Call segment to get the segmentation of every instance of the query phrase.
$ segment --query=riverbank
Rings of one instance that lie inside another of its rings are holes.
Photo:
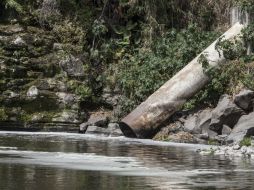
[[[174,75],[213,41],[229,26],[229,22],[224,19],[230,17],[230,7],[228,3],[218,2],[209,3],[204,1],[201,6],[197,2],[184,8],[175,3],[181,11],[176,14],[182,18],[176,23],[169,23],[168,12],[172,12],[171,7],[156,5],[152,8],[149,4],[138,0],[133,4],[118,2],[117,6],[112,2],[102,2],[88,1],[84,4],[50,1],[35,2],[30,0],[27,4],[17,1],[14,7],[8,7],[8,1],[0,3],[1,14],[0,39],[0,130],[27,131],[36,131],[73,132],[103,134],[110,136],[122,135],[118,122],[146,98]],[[253,102],[254,92],[247,89],[253,89],[252,82],[253,61],[251,57],[246,57],[246,52],[235,47],[239,42],[222,41],[218,46],[228,59],[218,70],[207,73],[212,80],[206,87],[184,105],[183,110],[178,112],[160,126],[161,130],[154,134],[153,140],[185,143],[219,145],[237,144],[254,135],[253,122]],[[210,23],[206,22],[197,12],[202,11],[217,17]],[[162,15],[154,13],[157,17],[151,17],[150,12],[144,11],[148,7],[155,10],[163,9],[165,18],[159,19]],[[217,11],[216,7],[221,7],[221,11],[227,10],[224,15]],[[192,13],[194,20],[183,21]],[[225,42],[230,44],[229,50],[222,47]],[[151,22],[143,18],[154,18],[157,23]],[[247,37],[253,31],[249,28],[249,33],[243,32]],[[152,31],[148,40],[146,31]],[[41,13],[47,13],[47,19],[43,17]],[[83,15],[85,9],[88,14]],[[211,10],[206,8],[212,6]],[[141,12],[137,11],[138,6]],[[122,13],[118,15],[120,9]],[[122,30],[127,27],[127,31]]]
[[[228,157],[237,157],[250,158],[254,159],[254,148],[253,144],[250,146],[249,147],[245,146],[241,146],[237,144],[229,146],[216,146],[208,148],[196,150],[202,155],[220,155]]]
[[[171,119],[170,124],[162,128],[160,132],[155,135],[154,140],[170,140],[182,142],[200,143],[204,143],[220,145],[225,145],[234,143],[239,144],[244,141],[248,138],[254,135],[254,128],[253,121],[254,115],[253,108],[254,92],[250,90],[245,89],[240,91],[236,95],[232,96],[226,95],[221,96],[220,100],[215,108],[210,108],[200,109],[192,112],[181,112],[173,118]]]

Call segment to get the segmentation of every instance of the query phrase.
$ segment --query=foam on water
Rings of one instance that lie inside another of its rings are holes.
[[[15,150],[19,149],[16,147],[12,147],[0,146],[0,150],[3,149]]]
[[[5,155],[5,157],[0,157],[0,163],[22,164],[37,165],[53,167],[61,168],[78,170],[99,171],[107,172],[112,173],[116,175],[133,176],[168,176],[173,177],[178,179],[184,177],[200,174],[208,174],[221,173],[215,170],[198,170],[169,171],[163,168],[159,167],[145,167],[143,163],[134,157],[115,157],[105,156],[87,153],[75,153],[53,152],[27,151],[15,150],[0,150],[0,155]]]
[[[23,136],[35,136],[48,137],[46,138],[53,137],[58,137],[66,139],[77,140],[82,140],[103,141],[114,141],[123,142],[126,144],[140,144],[145,145],[164,146],[185,147],[189,149],[196,150],[202,148],[209,148],[214,146],[208,145],[194,144],[180,143],[168,142],[156,141],[148,139],[137,139],[127,138],[123,136],[116,137],[110,136],[101,135],[93,134],[82,134],[74,133],[54,132],[20,132],[4,131],[0,131],[0,136],[18,136],[16,135]]]

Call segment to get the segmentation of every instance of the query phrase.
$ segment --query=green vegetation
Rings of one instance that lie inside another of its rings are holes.
[[[20,121],[21,121],[25,123],[30,122],[32,119],[32,115],[31,114],[23,113],[20,115],[20,119],[19,117]]]
[[[204,32],[196,25],[189,25],[188,28],[180,31],[173,30],[167,33],[158,39],[154,40],[154,43],[149,50],[140,49],[129,54],[125,54],[121,67],[119,70],[118,80],[123,93],[125,97],[123,101],[123,110],[128,113],[135,106],[145,99],[181,69],[219,35],[213,32]]]
[[[254,69],[253,64],[254,58],[253,54],[247,55],[247,51],[246,44],[253,41],[252,36],[254,33],[254,29],[251,24],[242,31],[242,35],[237,38],[229,40],[224,40],[222,36],[216,44],[216,48],[219,53],[222,52],[227,61],[222,65],[218,68],[214,69],[209,68],[208,62],[205,55],[201,55],[199,59],[200,64],[202,64],[204,70],[211,79],[211,82],[200,92],[192,99],[186,104],[185,108],[190,109],[200,104],[214,105],[217,101],[220,96],[221,95],[226,93],[232,95],[236,94],[239,90],[245,86],[250,89],[254,89],[254,85],[253,81],[254,77],[253,73]]]
[[[35,112],[31,114],[24,112],[21,113],[20,116],[19,120],[25,123],[28,123],[33,121],[37,121],[44,122],[42,121],[50,122],[53,118],[57,116],[57,112],[48,111],[45,111],[41,112]]]
[[[85,70],[85,76],[78,81],[69,77],[67,86],[72,92],[77,94],[84,100],[97,101],[101,96],[105,87],[113,92],[118,91],[121,95],[119,106],[120,110],[116,115],[120,117],[128,112],[145,99],[182,68],[223,32],[228,26],[229,10],[234,3],[243,9],[253,10],[253,0],[235,0],[229,1],[219,0],[215,1],[205,0],[179,1],[157,0],[159,1],[147,0],[45,0],[40,1],[28,0],[6,0],[0,2],[0,19],[11,22],[15,18],[19,23],[27,27],[34,26],[43,29],[53,39],[53,43],[61,44],[53,53],[57,54],[60,60],[71,54],[82,58]],[[245,42],[254,42],[254,26],[250,26],[244,30],[242,38],[229,41],[221,38],[216,46],[218,50],[223,51],[228,62],[215,70],[208,67],[206,55],[202,55],[199,60],[208,75],[211,79],[211,83],[192,99],[187,102],[184,108],[191,109],[200,104],[214,105],[222,93],[234,94],[244,85],[254,90],[254,76],[253,55],[246,56]],[[22,49],[14,53],[13,57],[18,58],[28,54],[27,49]],[[35,45],[34,49],[42,55],[44,50]],[[51,44],[43,49],[52,49]]]
[[[6,9],[13,9],[19,13],[23,13],[23,7],[22,6],[18,1],[14,0],[3,0],[3,2],[5,6]]]
[[[8,117],[6,113],[5,108],[1,107],[0,110],[0,121],[2,121],[8,119]]]
[[[251,137],[246,137],[240,142],[240,146],[251,146],[252,145],[251,141],[252,141]]]
[[[234,4],[240,7],[244,10],[250,11],[254,10],[254,3],[253,5],[254,1],[252,0],[234,0]]]
[[[83,45],[84,47],[85,43],[86,32],[82,27],[78,26],[78,23],[72,22],[68,20],[64,20],[63,22],[54,24],[53,28],[52,29],[53,35],[55,36],[58,43],[64,44],[62,48],[64,51],[64,53],[80,54],[83,50]]]
[[[218,145],[218,141],[217,141],[213,139],[209,139],[207,143],[209,145]],[[211,149],[211,154],[214,154],[215,151]]]

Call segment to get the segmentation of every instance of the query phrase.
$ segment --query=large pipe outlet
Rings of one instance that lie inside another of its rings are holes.
[[[141,103],[137,108],[128,115],[121,121],[120,126],[124,134],[129,137],[148,138],[152,136],[157,131],[159,126],[169,118],[172,114],[181,109],[185,102],[196,94],[203,87],[209,82],[209,78],[204,72],[202,66],[198,61],[201,54],[207,55],[207,59],[211,67],[216,67],[223,63],[225,59],[221,52],[219,53],[215,48],[218,38],[206,49],[173,77],[148,98],[145,102]],[[235,37],[240,34],[242,29],[244,28],[244,25],[238,22],[237,22],[226,32],[223,35],[224,39],[230,39]]]

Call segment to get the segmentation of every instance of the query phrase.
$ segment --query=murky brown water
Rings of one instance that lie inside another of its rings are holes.
[[[203,156],[195,152],[197,147],[155,142],[148,140],[135,140],[122,137],[105,137],[90,135],[86,135],[59,133],[22,133],[0,132],[0,190],[8,190],[91,190],[125,190],[129,189],[133,190],[160,189],[185,189],[202,190],[225,189],[232,190],[253,189],[254,183],[254,160],[238,158],[228,158],[221,156]]]

